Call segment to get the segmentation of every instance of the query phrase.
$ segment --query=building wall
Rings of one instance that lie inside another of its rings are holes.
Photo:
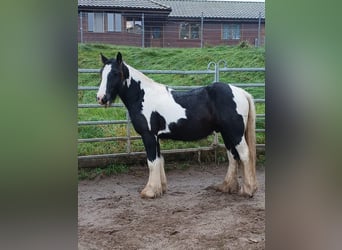
[[[86,43],[98,43],[111,44],[118,45],[135,46],[139,47],[142,46],[142,39],[141,35],[137,34],[133,34],[125,32],[100,33],[90,32],[86,32],[83,36],[83,42]]]
[[[201,41],[200,39],[180,39],[179,28],[180,22],[170,21],[165,24],[164,31],[164,41],[163,46],[166,47],[178,47],[187,48],[196,47],[200,47]]]
[[[78,42],[89,43],[102,43],[120,45],[134,46],[138,46],[138,47],[142,45],[142,35],[140,34],[130,33],[126,31],[124,26],[124,22],[122,22],[122,32],[108,32],[107,30],[108,25],[106,16],[104,19],[104,32],[88,32],[88,25],[87,14],[83,13],[81,18],[81,15],[78,15]],[[84,41],[81,41],[81,26],[82,28],[82,34],[83,32],[82,39]],[[82,27],[81,24],[81,20],[82,18]]]
[[[170,20],[165,23],[157,22],[151,23],[145,22],[145,37],[144,41],[145,47],[180,47],[182,48],[201,47],[201,39],[181,39],[179,32],[181,20],[180,21],[174,20]],[[230,45],[234,45],[238,44],[242,41],[248,41],[250,45],[255,45],[258,37],[258,23],[240,23],[240,40],[222,40],[222,24],[226,21],[210,22],[206,22],[204,19],[203,34],[203,46]],[[128,33],[123,26],[121,32],[106,32],[107,28],[107,18],[104,18],[104,28],[105,32],[101,33],[92,32],[88,32],[88,24],[87,15],[82,15],[82,31],[83,35],[82,38],[84,43],[104,43],[120,45],[135,46],[142,47],[142,34]],[[152,28],[157,26],[161,27],[162,34],[159,39],[152,39]],[[265,24],[261,22],[260,39],[260,45],[264,45],[265,37]],[[79,14],[78,20],[79,22],[78,37],[78,41],[81,42],[81,27],[80,23],[81,19]],[[124,20],[122,23],[124,27]],[[196,22],[200,22],[197,19]]]
[[[210,46],[223,45],[236,45],[243,41],[248,41],[249,44],[254,45],[258,36],[258,23],[240,23],[240,39],[236,40],[222,40],[222,22],[204,22],[203,27],[203,46],[210,45]],[[201,39],[181,39],[179,36],[179,27],[181,22],[170,22],[165,25],[164,42],[164,47],[201,47]],[[264,23],[261,24],[260,35],[261,41],[260,45],[264,45],[265,31],[265,27]]]
[[[246,23],[244,24],[243,25],[242,34],[243,40],[245,40],[249,42],[250,44],[254,45],[256,42],[258,38],[258,23]],[[263,23],[261,23],[260,28],[260,44],[261,46],[264,45],[265,41],[265,24]]]

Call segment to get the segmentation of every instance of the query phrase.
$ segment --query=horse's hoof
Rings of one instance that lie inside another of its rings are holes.
[[[238,193],[239,189],[239,185],[237,181],[231,182],[229,183],[225,181],[223,183],[216,186],[216,190],[221,192],[226,193],[233,194]]]
[[[162,188],[155,188],[148,186],[149,187],[145,187],[141,192],[141,196],[142,198],[146,198],[151,199],[159,197],[162,195]]]
[[[167,185],[166,184],[162,184],[162,193],[165,193],[167,190]]]
[[[257,187],[251,188],[247,188],[246,185],[242,185],[239,191],[239,195],[249,198],[252,198],[253,197],[255,192],[257,191]]]

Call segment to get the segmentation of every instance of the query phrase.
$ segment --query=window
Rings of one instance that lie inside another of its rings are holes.
[[[127,18],[126,21],[126,31],[130,33],[134,33],[141,34],[142,32],[142,23],[141,19],[137,18]]]
[[[88,13],[88,31],[95,32],[104,32],[104,20],[103,18],[104,14],[102,13]]]
[[[93,32],[94,30],[94,13],[88,13],[88,31]]]
[[[122,26],[121,19],[121,14],[115,13],[109,13],[107,14],[108,32],[112,32],[116,31],[117,32],[121,32],[122,28],[120,27]]]
[[[200,37],[200,24],[198,23],[181,23],[180,26],[180,39],[199,39]]]
[[[97,32],[104,32],[104,24],[103,13],[94,13],[94,31]]]
[[[239,40],[240,38],[240,25],[238,24],[223,24],[222,27],[222,39],[225,40]]]
[[[112,13],[108,13],[107,16],[108,30],[109,32],[113,32],[114,30],[114,14]]]
[[[122,18],[121,14],[115,13],[115,31],[120,32],[122,31]]]
[[[159,27],[153,27],[152,30],[152,39],[160,39],[161,37],[161,28]]]
[[[105,14],[103,13],[96,12],[92,13],[88,13],[88,31],[93,32],[104,32],[104,22]],[[121,29],[122,24],[121,19],[121,14],[115,13],[107,13],[107,22],[108,26],[107,27],[107,31],[112,32],[114,31],[121,32],[122,28]]]

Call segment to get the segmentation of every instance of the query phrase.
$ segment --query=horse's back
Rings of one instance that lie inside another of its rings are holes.
[[[249,110],[248,100],[247,97],[248,93],[242,89],[225,83],[215,82],[207,86],[184,92],[173,91],[172,94],[176,102],[186,109],[187,117],[189,119],[204,123],[210,123],[212,128],[216,131],[216,128],[221,126],[224,121],[231,121],[239,120],[240,117],[247,117]]]

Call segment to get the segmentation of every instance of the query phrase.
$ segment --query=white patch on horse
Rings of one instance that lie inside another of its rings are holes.
[[[154,81],[145,75],[141,72],[136,69],[125,63],[129,71],[129,77],[127,82],[126,80],[127,87],[129,87],[132,79],[136,81],[137,82],[141,81],[142,82],[150,82],[154,84],[160,84],[155,82]]]
[[[231,87],[234,98],[233,99],[236,104],[236,110],[238,114],[242,115],[245,127],[247,123],[247,121],[249,110],[249,105],[247,97],[246,99],[246,94],[249,95],[247,92],[240,88],[234,87],[236,86],[228,85]]]
[[[175,101],[169,89],[166,88],[166,86],[156,82],[137,70],[127,65],[129,69],[130,78],[140,82],[141,89],[143,89],[145,94],[144,96],[144,100],[142,104],[142,113],[145,117],[148,123],[148,126],[151,131],[151,116],[152,112],[157,112],[165,119],[166,123],[166,128],[163,130],[158,132],[158,134],[170,132],[169,125],[172,123],[177,123],[178,120],[183,118],[186,119],[186,109],[185,109]]]
[[[162,180],[163,177],[161,172],[163,167],[164,159],[158,157],[153,161],[152,162],[148,160],[149,174],[149,178],[148,182],[143,190],[142,189],[141,195],[142,197],[151,198],[157,197],[162,195],[163,192],[162,181],[165,181],[165,186],[166,184],[166,179]]]
[[[102,76],[100,85],[99,89],[97,93],[97,96],[98,100],[102,100],[106,93],[107,81],[108,75],[110,72],[112,68],[111,65],[107,64],[108,65],[105,65],[102,71]]]

